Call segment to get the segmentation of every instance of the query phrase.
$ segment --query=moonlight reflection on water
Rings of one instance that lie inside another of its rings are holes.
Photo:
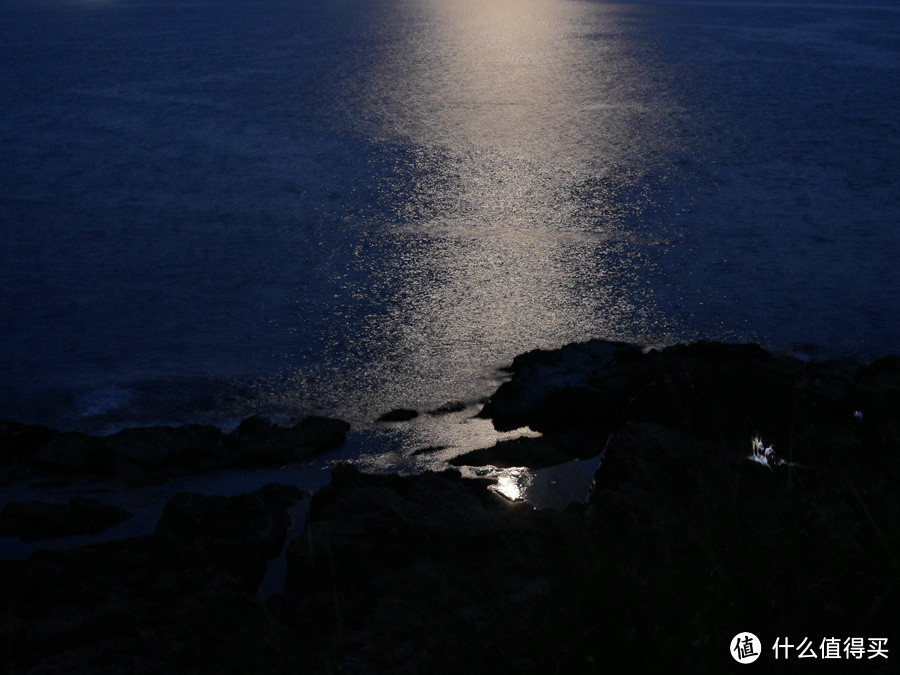
[[[643,88],[641,68],[611,9],[601,4],[524,0],[499,3],[402,3],[404,31],[385,28],[379,46],[357,77],[343,83],[349,109],[362,113],[356,128],[386,145],[406,148],[379,187],[384,231],[388,244],[375,276],[396,299],[356,346],[366,364],[357,377],[374,385],[365,389],[382,405],[436,405],[450,396],[470,400],[491,390],[485,375],[523,351],[601,335],[612,338],[659,340],[665,324],[654,308],[652,289],[641,282],[660,242],[630,226],[647,201],[631,192],[637,175],[623,167],[641,160],[641,173],[657,169],[647,147],[662,148],[659,126],[668,113],[659,93]],[[351,408],[367,408],[366,401],[358,401]]]
[[[15,292],[0,297],[0,413],[6,417],[95,430],[130,424],[208,422],[226,426],[251,413],[291,417],[313,412],[343,416],[362,429],[391,407],[432,409],[452,399],[466,402],[470,416],[501,379],[496,370],[521,352],[596,337],[656,344],[699,338],[758,341],[771,348],[874,357],[899,348],[897,190],[898,25],[895,8],[817,3],[616,3],[561,0],[387,0],[223,2],[219,0],[111,2],[8,0],[0,9],[0,82],[5,98],[0,117],[4,183],[0,283]],[[413,442],[445,446],[474,431],[424,432]]]

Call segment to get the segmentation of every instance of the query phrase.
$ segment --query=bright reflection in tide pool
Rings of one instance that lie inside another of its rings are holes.
[[[526,470],[508,470],[499,476],[493,489],[502,496],[512,501],[517,501],[521,499],[525,490],[530,482],[530,473]]]

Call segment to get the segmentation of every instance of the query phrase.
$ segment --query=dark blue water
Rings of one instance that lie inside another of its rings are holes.
[[[597,336],[659,344],[698,338],[759,341],[774,349],[869,357],[900,350],[900,170],[900,12],[896,3],[642,2],[363,0],[2,0],[0,18],[0,416],[93,430],[156,422],[208,421],[225,425],[251,412],[292,416],[312,411],[341,414],[359,425],[396,405],[430,408],[452,398],[476,405],[498,382],[496,369],[523,351]]]

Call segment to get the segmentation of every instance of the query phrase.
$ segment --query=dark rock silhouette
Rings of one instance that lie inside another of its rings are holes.
[[[307,493],[295,487],[280,485],[269,485],[255,492],[232,497],[206,496],[190,493],[179,493],[167,503],[155,533],[156,540],[188,569],[210,565],[228,574],[243,588],[251,593],[255,591],[264,576],[267,560],[278,555],[284,546],[290,519],[286,509],[306,497]]]
[[[226,439],[226,447],[234,456],[236,465],[249,467],[295,463],[339,446],[344,440],[350,425],[340,420],[315,416],[308,417],[296,425],[289,427],[282,427],[255,416],[243,421]]]
[[[319,645],[313,666],[322,670],[364,664],[368,671],[447,672],[467,666],[482,672],[488,663],[507,661],[522,643],[520,638],[553,629],[554,614],[542,615],[542,610],[553,596],[568,597],[576,591],[568,582],[569,551],[561,550],[568,534],[578,521],[557,512],[535,512],[527,505],[503,501],[487,489],[488,481],[462,479],[457,472],[427,473],[411,477],[365,475],[348,465],[334,468],[332,483],[314,496],[308,517],[306,534],[289,544],[286,594],[272,603],[281,620]],[[524,653],[524,664],[538,666],[533,653]],[[472,642],[459,642],[468,635]]]
[[[266,559],[278,555],[290,521],[285,509],[306,495],[295,487],[271,485],[256,492],[229,498],[181,494],[170,501],[154,536],[86,546],[65,551],[39,551],[24,562],[0,561],[0,596],[5,615],[16,619],[0,624],[6,666],[10,672],[25,672],[36,668],[44,672],[283,672],[298,660],[290,634],[253,595],[265,571]]]
[[[8,502],[0,515],[0,536],[17,536],[24,541],[31,541],[56,538],[79,534],[91,534],[99,532],[132,517],[132,513],[118,507],[85,497],[75,497],[65,504],[58,504],[35,501],[31,502]]]
[[[349,425],[341,420],[312,416],[291,427],[282,427],[257,417],[246,419],[232,434],[225,434],[215,427],[206,425],[166,426],[126,429],[109,436],[96,436],[75,432],[60,433],[48,428],[11,422],[0,423],[0,466],[6,467],[6,480],[25,479],[46,473],[115,478],[137,483],[160,482],[179,474],[218,471],[234,467],[246,468],[283,465],[299,462],[339,446],[344,441]]]
[[[455,466],[480,466],[491,465],[498,468],[523,467],[538,469],[556,465],[575,459],[585,459],[599,455],[603,448],[602,437],[590,430],[582,429],[574,429],[567,433],[545,434],[538,438],[524,437],[496,442],[494,446],[475,450],[453,458],[448,463]]]
[[[601,450],[610,436],[629,422],[649,422],[688,433],[707,442],[744,451],[756,436],[779,450],[785,460],[802,461],[829,448],[841,454],[863,441],[886,450],[897,440],[900,406],[900,380],[897,357],[886,357],[869,365],[849,360],[805,363],[795,358],[772,355],[756,345],[736,345],[702,342],[646,352],[633,345],[596,341],[570,345],[551,352],[537,350],[516,358],[510,369],[514,376],[497,390],[480,414],[491,419],[498,430],[510,430],[525,426],[545,433],[541,441],[562,450],[570,459],[581,458],[587,444]],[[472,460],[483,463],[487,451]],[[857,413],[867,421],[859,425]],[[502,454],[499,446],[491,455]]]
[[[381,422],[401,422],[410,420],[418,417],[418,412],[412,409],[398,408],[390,411],[378,417],[376,421]]]
[[[458,400],[451,400],[433,409],[428,411],[428,414],[433,415],[444,415],[459,412],[465,409],[467,405],[463,402]]]
[[[369,475],[349,466],[334,467],[331,483],[311,498],[305,532],[287,545],[285,591],[264,603],[253,597],[268,558],[277,554],[287,530],[286,507],[301,496],[295,488],[275,487],[228,499],[184,494],[171,499],[153,537],[55,552],[43,551],[22,562],[0,561],[0,594],[9,620],[0,625],[1,646],[13,672],[35,669],[101,672],[554,672],[727,672],[734,662],[726,650],[736,632],[753,628],[768,653],[776,638],[890,637],[900,606],[896,582],[900,567],[900,360],[809,362],[772,355],[757,347],[701,343],[648,352],[627,344],[593,342],[517,357],[511,380],[498,390],[483,410],[501,429],[529,425],[544,436],[487,449],[459,461],[552,463],[563,457],[602,455],[588,501],[561,511],[540,511],[499,498],[484,480],[467,480],[454,470],[413,476]],[[293,434],[253,419],[221,445],[232,463],[246,438],[256,438],[265,461],[281,457],[281,441]],[[8,424],[4,460],[15,467],[47,446],[45,431]],[[892,673],[891,660],[865,661],[867,673]],[[779,671],[800,672],[806,664],[796,659],[780,662]]]
[[[411,456],[419,456],[433,454],[447,449],[448,446],[429,446],[417,449],[411,453]]]

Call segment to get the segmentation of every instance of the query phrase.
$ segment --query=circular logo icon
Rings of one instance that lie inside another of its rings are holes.
[[[738,662],[742,664],[748,664],[753,662],[759,658],[762,649],[760,640],[754,634],[747,632],[737,634],[731,641],[730,646],[731,656]]]

